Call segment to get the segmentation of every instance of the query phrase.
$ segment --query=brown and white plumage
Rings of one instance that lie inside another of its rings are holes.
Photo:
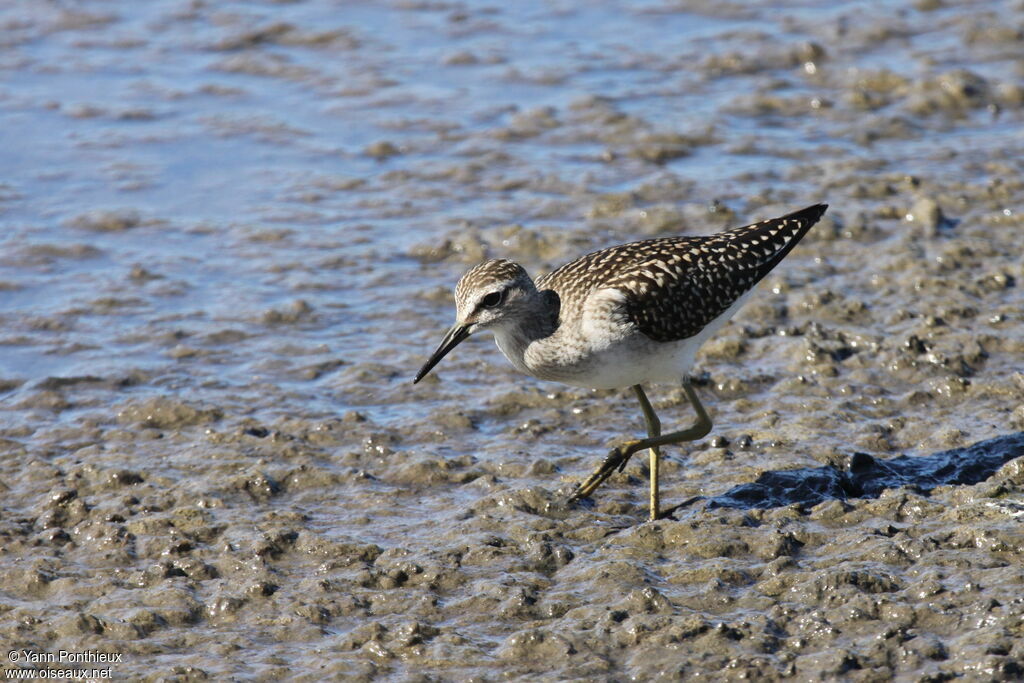
[[[519,264],[501,259],[483,262],[466,273],[456,287],[458,323],[449,335],[459,336],[459,341],[478,329],[492,330],[503,353],[520,370],[536,377],[584,387],[609,388],[678,380],[690,371],[697,348],[738,310],[755,285],[781,261],[828,208],[821,203],[790,214],[710,236],[651,239],[610,247],[582,256],[533,282]],[[422,377],[441,358],[436,353],[418,377]],[[455,345],[442,345],[437,352],[443,355]],[[496,304],[488,307],[487,295]]]

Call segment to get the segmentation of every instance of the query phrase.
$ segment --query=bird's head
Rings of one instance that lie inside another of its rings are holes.
[[[482,262],[465,273],[455,288],[456,323],[450,328],[435,351],[417,374],[414,383],[420,381],[443,357],[474,332],[481,330],[494,330],[506,325],[514,324],[524,315],[529,315],[531,297],[536,291],[534,284],[524,269],[517,263],[502,258]]]

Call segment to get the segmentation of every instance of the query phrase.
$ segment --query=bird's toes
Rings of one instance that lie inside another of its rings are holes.
[[[589,480],[583,482],[579,482],[573,485],[574,487],[570,495],[565,499],[569,503],[574,503],[587,496]]]
[[[583,486],[578,486],[574,492],[566,498],[566,503],[570,505],[578,503],[589,497],[589,493],[585,492]]]

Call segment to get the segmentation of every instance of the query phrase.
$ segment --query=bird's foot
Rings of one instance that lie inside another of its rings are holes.
[[[692,505],[703,500],[707,500],[705,496],[694,496],[685,501],[663,511],[659,514],[658,519],[672,519],[675,513]]]
[[[636,440],[631,440],[623,443],[613,448],[600,465],[577,489],[568,499],[570,503],[577,501],[590,495],[608,478],[616,471],[622,472],[631,457],[639,449],[635,448],[640,442]]]

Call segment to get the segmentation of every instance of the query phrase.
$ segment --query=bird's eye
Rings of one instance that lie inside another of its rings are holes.
[[[481,301],[481,305],[486,308],[492,308],[498,306],[502,301],[504,297],[504,291],[495,291],[486,295]]]

